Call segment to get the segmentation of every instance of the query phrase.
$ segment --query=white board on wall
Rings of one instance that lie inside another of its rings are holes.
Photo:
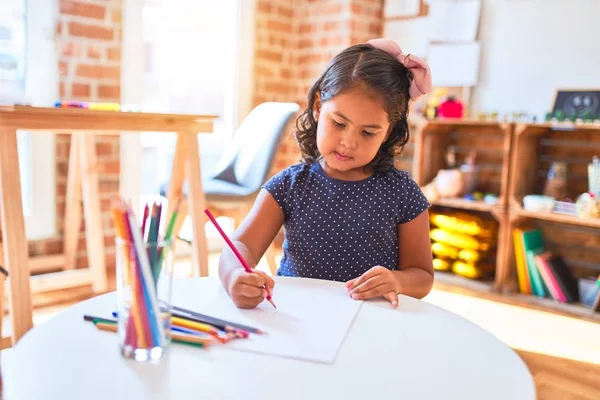
[[[481,47],[479,42],[470,43],[430,44],[426,57],[431,69],[431,73],[434,86],[443,87],[471,87],[477,84],[479,73],[479,63]]]
[[[418,15],[420,8],[420,0],[386,0],[384,8],[384,15],[386,18],[391,17],[400,17],[413,16]]]
[[[437,0],[431,0],[430,3],[428,17],[430,24],[429,40],[435,42],[471,42],[476,40],[481,10],[481,0],[461,0],[457,1]]]
[[[417,18],[395,21],[389,21],[384,24],[384,37],[395,41],[401,48],[404,53],[409,53],[423,58],[427,55],[428,40],[427,35],[429,24],[426,17],[419,17]]]

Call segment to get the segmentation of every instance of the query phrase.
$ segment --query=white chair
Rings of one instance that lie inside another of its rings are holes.
[[[267,102],[259,105],[248,114],[233,136],[231,141],[225,148],[216,168],[216,172],[208,176],[203,176],[203,190],[205,195],[207,206],[215,216],[225,216],[233,218],[236,228],[248,212],[261,188],[269,177],[275,160],[278,147],[288,128],[290,122],[300,109],[297,103]],[[271,271],[275,275],[277,268],[275,261],[275,250],[272,244],[267,251],[266,256]],[[166,197],[168,186],[168,182],[161,186],[160,191],[161,195]],[[187,196],[187,187],[183,188],[184,195]],[[186,210],[186,206],[181,207]]]

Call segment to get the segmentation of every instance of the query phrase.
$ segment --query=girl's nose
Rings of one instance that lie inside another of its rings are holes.
[[[352,150],[356,149],[356,141],[353,137],[353,133],[348,133],[343,136],[341,141],[341,145],[346,148]]]

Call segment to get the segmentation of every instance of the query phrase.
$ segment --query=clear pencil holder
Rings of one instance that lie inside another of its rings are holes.
[[[170,343],[171,315],[171,302],[174,256],[172,240],[155,243],[142,243],[139,248],[131,242],[116,238],[117,321],[117,329],[121,354],[127,358],[131,358],[143,362],[160,360],[167,350]]]

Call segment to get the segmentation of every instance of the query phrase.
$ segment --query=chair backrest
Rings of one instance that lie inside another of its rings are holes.
[[[217,166],[214,178],[238,184],[257,191],[267,178],[276,155],[276,151],[290,121],[299,110],[299,105],[295,103],[273,102],[265,102],[253,109],[244,120],[235,133],[231,142],[227,147]]]

